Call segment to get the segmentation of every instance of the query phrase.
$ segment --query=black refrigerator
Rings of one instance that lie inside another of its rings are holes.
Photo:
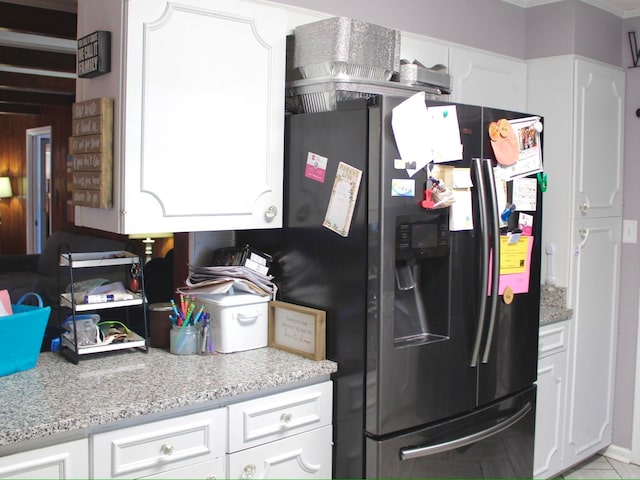
[[[423,209],[423,189],[429,179],[428,167],[414,174],[415,195],[392,195],[392,180],[408,176],[394,161],[400,158],[391,126],[392,109],[405,99],[391,96],[378,96],[339,103],[337,111],[288,115],[285,123],[285,227],[277,230],[236,232],[238,243],[248,243],[273,255],[273,269],[281,300],[326,311],[326,357],[339,363],[334,377],[334,427],[333,478],[530,478],[533,472],[540,278],[541,190],[537,189],[531,236],[532,243],[528,287],[507,299],[499,290],[501,237],[514,230],[517,213],[501,223],[493,167],[497,164],[487,131],[491,121],[519,119],[530,115],[468,105],[456,105],[463,159],[450,164],[470,171],[473,229],[450,231],[450,207]],[[362,173],[347,234],[323,226],[332,197],[334,179],[341,161]],[[321,176],[309,173],[310,155],[319,155]],[[427,106],[453,105],[426,100]],[[510,201],[512,182],[507,182],[507,196]]]

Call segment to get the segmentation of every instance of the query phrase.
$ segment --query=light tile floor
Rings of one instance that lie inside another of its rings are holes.
[[[615,460],[601,455],[596,455],[581,464],[580,464],[565,473],[558,478],[562,479],[640,479],[640,466]]]

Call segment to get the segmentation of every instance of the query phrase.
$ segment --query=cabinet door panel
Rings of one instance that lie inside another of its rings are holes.
[[[332,426],[328,426],[228,455],[228,478],[291,478],[295,479],[312,478],[331,478],[332,462],[331,446],[332,438]]]
[[[127,135],[126,145],[125,230],[154,231],[159,229],[178,230],[181,223],[191,231],[228,228],[277,227],[279,221],[265,214],[272,204],[280,217],[281,211],[281,179],[273,173],[281,172],[282,156],[285,33],[273,12],[254,4],[249,11],[244,2],[209,2],[192,0],[178,4],[165,1],[161,14],[157,16],[158,6],[146,10],[146,4],[159,3],[146,1],[131,2],[129,20],[129,57],[127,62],[128,90],[126,106],[127,133],[140,131],[140,135]],[[138,67],[141,75],[130,75]]]
[[[570,363],[571,373],[568,392],[567,455],[566,464],[570,465],[585,458],[610,444],[612,436],[612,411],[617,315],[617,305],[619,273],[621,218],[604,218],[576,222],[574,237],[573,276],[570,302],[574,313]]]
[[[566,351],[540,359],[538,364],[536,429],[534,457],[534,478],[548,478],[562,470],[563,432],[564,404],[566,376]]]
[[[456,102],[494,107],[516,111],[526,111],[526,89],[527,67],[525,62],[503,56],[458,48],[450,48],[450,69],[453,80],[453,91],[450,98]]]
[[[226,478],[225,471],[225,457],[221,457],[214,460],[191,465],[184,467],[148,476],[141,478],[150,479],[197,479],[201,478],[210,480]]]
[[[589,218],[601,216],[617,216],[622,214],[622,186],[625,76],[624,71],[608,66],[582,60],[575,60],[575,176],[575,197],[574,214],[575,218]]]
[[[0,458],[0,478],[51,479],[89,478],[89,470],[88,461],[89,457],[88,440],[83,439],[7,456]]]

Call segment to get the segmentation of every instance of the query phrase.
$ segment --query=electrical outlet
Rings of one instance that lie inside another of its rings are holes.
[[[637,220],[631,220],[623,219],[623,223],[622,242],[629,244],[637,244]]]

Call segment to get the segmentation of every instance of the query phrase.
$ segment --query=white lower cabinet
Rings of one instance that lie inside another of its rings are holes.
[[[223,406],[218,406],[202,412],[181,415],[131,426],[92,433],[86,438],[0,457],[0,478],[34,478],[45,479],[98,478],[213,479],[236,478],[330,478],[332,474],[332,381],[326,381]]]
[[[228,407],[229,436],[227,474],[231,478],[331,478],[332,470],[332,382],[326,382],[235,404]]]
[[[89,454],[88,441],[86,438],[37,449],[0,457],[0,478],[33,479],[38,478],[45,479],[56,479],[89,478]]]
[[[214,410],[173,418],[97,434],[93,436],[92,458],[93,462],[93,478],[139,478],[153,476],[157,478],[194,478],[195,472],[207,472],[202,474],[203,478],[212,477],[225,478],[224,465],[226,429],[225,409],[219,408]],[[220,470],[212,471],[217,465]]]
[[[331,425],[234,453],[228,455],[228,465],[227,470],[229,478],[292,478],[296,479],[311,478],[331,478],[332,470],[332,457],[331,453],[332,435]]]
[[[567,365],[567,346],[569,337],[570,321],[565,321],[541,327],[539,335],[539,350],[537,392],[537,406],[534,462],[534,478],[549,478],[563,470],[564,440],[564,420],[566,389]]]

